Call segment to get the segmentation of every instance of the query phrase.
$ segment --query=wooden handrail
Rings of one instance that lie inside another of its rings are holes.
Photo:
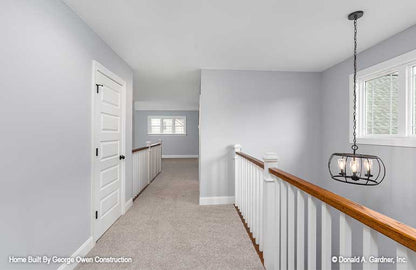
[[[146,146],[144,147],[136,148],[132,150],[132,153],[144,150],[150,148]]]
[[[151,149],[153,147],[155,147],[162,144],[163,143],[160,142],[156,143],[150,145]]]
[[[264,165],[263,161],[257,159],[249,155],[242,152],[236,152],[236,154],[246,159],[255,164],[263,169],[264,169]]]
[[[145,147],[136,148],[132,150],[132,153],[148,149],[150,147],[150,148],[155,147],[162,144],[163,143],[160,142],[152,144],[149,146],[143,146]]]
[[[281,170],[274,168],[272,168],[268,171],[275,176],[290,184],[307,193],[333,207],[353,218],[373,229],[381,233],[397,242],[410,249],[416,252],[416,229],[375,211],[327,190],[306,181]],[[249,155],[244,154],[244,158]]]

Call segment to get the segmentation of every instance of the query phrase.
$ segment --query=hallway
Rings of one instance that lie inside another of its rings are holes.
[[[133,263],[117,264],[88,264],[80,265],[75,269],[264,269],[239,217],[233,205],[205,206],[199,206],[198,163],[198,159],[164,159],[162,165],[162,172],[142,193],[134,202],[133,207],[123,216],[106,232],[87,256],[92,257],[98,255],[102,257],[112,256],[117,257],[132,257]]]

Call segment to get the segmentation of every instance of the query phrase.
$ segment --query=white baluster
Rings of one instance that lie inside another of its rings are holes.
[[[307,242],[308,250],[308,259],[307,257],[308,265],[308,269],[316,269],[316,205],[314,201],[310,195],[308,195],[308,244]]]
[[[239,158],[239,191],[238,189],[239,195],[239,206],[238,206],[240,213],[242,210],[242,187],[243,171],[243,158]]]
[[[248,192],[247,194],[248,188],[247,189],[248,177],[248,162],[245,158],[245,166],[244,164],[245,169],[244,176],[245,174],[244,181],[244,203],[243,212],[244,210],[243,216],[245,220],[246,223],[247,221],[247,208],[248,202],[247,204],[248,196]]]
[[[243,193],[244,198],[243,211],[243,216],[246,222],[247,218],[246,214],[247,198],[247,175],[248,169],[247,164],[248,166],[248,162],[245,158],[244,161],[244,185],[243,189],[244,195]]]
[[[260,209],[259,216],[260,214],[259,223],[259,250],[262,251],[264,250],[264,205],[264,187],[263,189],[264,182],[263,184],[264,174],[262,170],[261,172],[261,177],[259,183],[259,192],[260,196],[259,201],[260,206],[259,209]]]
[[[407,248],[401,245],[402,244],[397,244],[396,253],[396,259],[400,259],[400,260],[404,259],[407,261],[405,262],[397,262],[396,267],[397,270],[408,270],[413,269],[407,263],[408,257],[408,253]]]
[[[281,223],[280,225],[281,211],[281,186],[280,184],[281,180],[274,176],[272,177],[275,179],[274,186],[274,203],[275,207],[274,208],[275,210],[273,211],[275,215],[274,218],[274,223],[270,226],[272,231],[271,240],[272,238],[271,252],[273,256],[273,265],[275,269],[279,269],[280,267],[280,249],[281,251],[280,244],[281,239],[280,236],[280,230]]]
[[[321,268],[324,269],[328,269],[328,270],[332,268],[331,253],[332,253],[331,246],[331,238],[332,232],[331,225],[332,227],[331,220],[331,216],[329,211],[329,207],[326,203],[322,202],[321,207],[321,216],[322,220],[321,227],[322,228],[321,235],[322,239],[321,248]]]
[[[277,163],[278,159],[276,154],[272,153],[266,153],[264,156],[264,169],[263,176],[264,176],[263,187],[263,247],[264,265],[266,269],[273,269],[277,268],[279,264],[276,264],[275,257],[278,257],[278,251],[277,247],[280,246],[276,242],[276,227],[278,223],[276,223],[276,217],[280,214],[275,212],[280,208],[276,208],[276,204],[275,195],[276,189],[275,179],[271,176],[269,172],[269,168],[273,167],[277,167]]]
[[[234,146],[234,166],[235,166],[234,170],[235,176],[235,204],[238,208],[239,206],[239,191],[238,193],[240,177],[239,175],[240,169],[239,164],[240,156],[236,154],[239,152],[241,152],[241,145],[237,144],[235,145]]]
[[[288,188],[286,183],[280,180],[279,179],[280,185],[280,269],[288,269],[287,260],[288,249],[287,236],[287,217],[288,213],[287,196]]]
[[[151,149],[150,144],[151,146],[151,141],[146,141],[146,146],[148,147],[147,152],[147,158],[146,156],[147,164],[147,182],[149,185],[151,178],[151,170],[150,172],[151,166]]]
[[[296,255],[297,261],[297,270],[303,270],[305,269],[304,262],[305,264],[304,247],[305,232],[304,227],[304,205],[305,201],[304,196],[302,191],[298,190],[297,191],[297,246],[297,257]]]
[[[251,224],[253,227],[253,237],[254,239],[256,238],[256,234],[257,212],[257,196],[256,192],[257,186],[257,166],[258,165],[254,166],[253,177],[253,220],[251,223]]]
[[[416,268],[416,252],[406,247],[401,245],[402,244],[397,243],[396,260],[396,266],[398,270],[415,270]]]
[[[363,255],[364,257],[367,261],[366,263],[363,263],[363,270],[377,270],[378,268],[378,264],[376,263],[369,263],[368,260],[369,256],[373,256],[377,257],[378,255],[378,249],[376,240],[376,236],[377,232],[364,225],[363,228]]]
[[[352,246],[351,243],[352,236],[351,223],[350,218],[343,213],[340,213],[340,256],[347,257],[351,257]],[[340,266],[340,270],[350,270],[351,268],[351,263],[340,263],[339,266]]]
[[[252,192],[253,172],[253,167],[254,167],[253,163],[250,162],[249,165],[249,170],[248,189],[248,199],[249,197],[248,204],[248,218],[247,222],[249,229],[250,232],[252,232],[252,214],[253,216],[252,209],[252,204],[253,206],[252,199],[253,199]]]
[[[295,269],[295,193],[294,188],[290,185],[288,185],[288,269]]]
[[[259,168],[257,168],[256,171],[255,191],[256,196],[255,205],[256,209],[255,226],[255,236],[254,234],[256,244],[259,244],[259,233],[260,235],[259,228],[260,210],[260,205],[259,201],[260,197],[259,188],[260,177],[261,177]]]

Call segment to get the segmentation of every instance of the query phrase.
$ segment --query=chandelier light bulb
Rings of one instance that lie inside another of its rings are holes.
[[[345,173],[346,164],[346,160],[344,158],[340,158],[339,160],[338,158],[338,164],[340,171],[340,175],[344,175]]]
[[[373,164],[372,160],[366,159],[364,161],[364,166],[366,170],[366,175],[364,175],[368,177],[372,176],[371,173],[372,166]]]
[[[353,173],[354,174],[360,173],[359,172],[360,163],[359,165],[359,159],[353,158],[350,162],[350,166],[351,170]]]

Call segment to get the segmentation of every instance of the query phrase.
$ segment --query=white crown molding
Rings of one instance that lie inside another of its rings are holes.
[[[173,102],[159,101],[137,101],[134,103],[134,107],[136,111],[150,110],[163,111],[197,111],[199,110],[199,106],[198,104],[186,103]]]

